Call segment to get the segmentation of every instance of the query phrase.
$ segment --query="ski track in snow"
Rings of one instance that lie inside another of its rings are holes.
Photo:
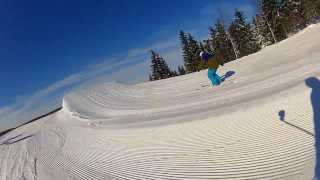
[[[205,179],[313,179],[315,156],[313,118],[313,110],[310,101],[310,89],[305,84],[305,80],[310,77],[320,77],[320,24],[309,27],[287,40],[266,48],[259,52],[227,64],[218,71],[222,76],[229,71],[236,72],[218,87],[210,87],[204,71],[164,80],[144,83],[129,86],[125,85],[108,83],[82,89],[71,93],[64,98],[62,110],[10,132],[0,138],[0,180],[32,179],[112,179],[168,179],[172,180]],[[285,121],[280,121],[279,111],[285,111]]]

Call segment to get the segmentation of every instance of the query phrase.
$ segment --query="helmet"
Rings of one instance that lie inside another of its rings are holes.
[[[202,51],[201,51],[199,55],[202,60],[208,61],[210,57],[210,54],[206,52]]]
[[[204,52],[202,50],[199,55],[203,60],[203,58]]]

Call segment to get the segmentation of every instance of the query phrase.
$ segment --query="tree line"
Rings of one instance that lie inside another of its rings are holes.
[[[252,18],[251,22],[247,20],[245,15],[242,11],[235,9],[233,20],[228,26],[224,23],[222,19],[217,19],[215,24],[209,27],[209,38],[199,42],[189,33],[182,31],[179,32],[179,38],[181,43],[182,53],[184,65],[178,67],[178,71],[171,71],[165,59],[151,49],[151,73],[149,76],[149,81],[164,79],[176,76],[199,71],[207,68],[206,64],[200,60],[199,54],[202,50],[214,54],[214,58],[226,63],[251,54],[256,52],[265,47],[286,39],[291,35],[306,27],[307,25],[320,19],[320,0],[257,0],[257,14]]]

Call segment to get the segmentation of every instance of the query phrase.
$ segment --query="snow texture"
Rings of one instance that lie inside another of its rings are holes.
[[[46,179],[50,180],[63,179],[171,179],[179,180],[200,179],[312,179],[318,171],[317,167],[320,151],[316,125],[319,111],[316,107],[319,90],[313,83],[319,83],[320,71],[320,23],[307,28],[289,39],[268,47],[257,53],[229,63],[218,70],[219,75],[224,75],[225,79],[221,86],[211,87],[204,71],[168,79],[132,85],[108,83],[87,87],[73,92],[64,97],[62,110],[12,131],[0,137],[0,180],[35,179]]]

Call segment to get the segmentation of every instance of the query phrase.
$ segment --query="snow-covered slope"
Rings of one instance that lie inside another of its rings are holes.
[[[318,81],[309,77],[320,77],[320,25],[313,25],[287,40],[266,48],[258,53],[227,64],[218,71],[222,75],[226,75],[226,79],[220,87],[210,87],[204,71],[164,80],[131,85],[107,83],[81,89],[66,96],[63,101],[63,110],[17,129],[0,138],[0,179],[311,179],[315,173],[316,152],[320,153],[315,144],[320,143],[316,135],[320,129],[314,129],[314,124],[317,124],[317,105]],[[309,96],[312,90],[313,96]]]

